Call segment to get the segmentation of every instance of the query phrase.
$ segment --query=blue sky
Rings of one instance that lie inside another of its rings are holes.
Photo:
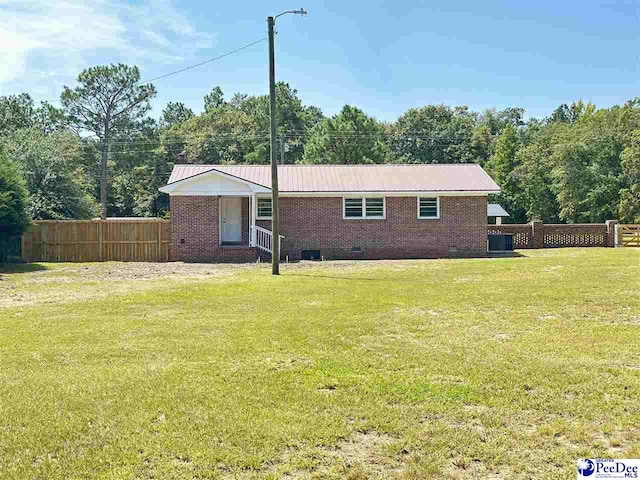
[[[328,116],[337,113],[346,102],[355,105],[382,120],[392,121],[409,108],[426,104],[469,105],[472,109],[524,107],[529,116],[543,117],[559,104],[581,99],[605,107],[640,95],[640,0],[595,2],[567,0],[505,1],[316,1],[191,1],[147,0],[136,2],[59,0],[0,0],[0,64],[0,96],[27,91],[37,100],[57,98],[63,84],[71,85],[82,67],[119,61],[140,66],[143,78],[151,78],[229,51],[266,35],[266,15],[304,6],[309,12],[308,17],[288,16],[279,18],[276,44],[277,78],[291,83],[306,104],[318,105]],[[168,101],[182,101],[197,112],[202,110],[202,97],[218,84],[229,98],[234,93],[267,94],[267,42],[194,70],[154,82],[158,90],[153,112],[156,116]]]

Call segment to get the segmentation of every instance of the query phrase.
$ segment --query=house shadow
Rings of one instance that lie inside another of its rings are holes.
[[[28,273],[40,271],[44,271],[48,269],[48,267],[39,263],[0,263],[0,274],[15,274]]]
[[[527,256],[514,251],[509,251],[507,252],[488,252],[488,255],[487,253],[488,258],[523,258]]]

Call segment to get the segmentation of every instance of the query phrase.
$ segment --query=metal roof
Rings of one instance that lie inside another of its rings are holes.
[[[499,192],[499,187],[478,164],[384,164],[380,165],[278,165],[279,190],[283,192],[365,192],[458,191]],[[267,188],[271,188],[271,173],[269,165],[190,165],[180,164],[175,166],[167,184],[183,181],[210,172],[217,171]]]
[[[509,214],[501,205],[497,204],[488,204],[487,212],[487,216],[506,217],[510,216],[509,215]]]

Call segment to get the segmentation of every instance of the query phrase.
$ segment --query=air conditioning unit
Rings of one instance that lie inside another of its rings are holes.
[[[513,234],[488,234],[488,252],[508,252],[513,251]]]

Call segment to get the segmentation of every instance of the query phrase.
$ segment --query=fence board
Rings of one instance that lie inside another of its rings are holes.
[[[619,246],[626,247],[640,247],[640,224],[635,225],[627,224],[618,224],[617,235],[618,233],[617,243]]]
[[[36,221],[29,231],[24,233],[22,239],[22,259],[26,262],[44,261],[51,262],[135,261],[146,262],[163,262],[169,259],[169,220],[154,218],[126,218],[128,219]]]

